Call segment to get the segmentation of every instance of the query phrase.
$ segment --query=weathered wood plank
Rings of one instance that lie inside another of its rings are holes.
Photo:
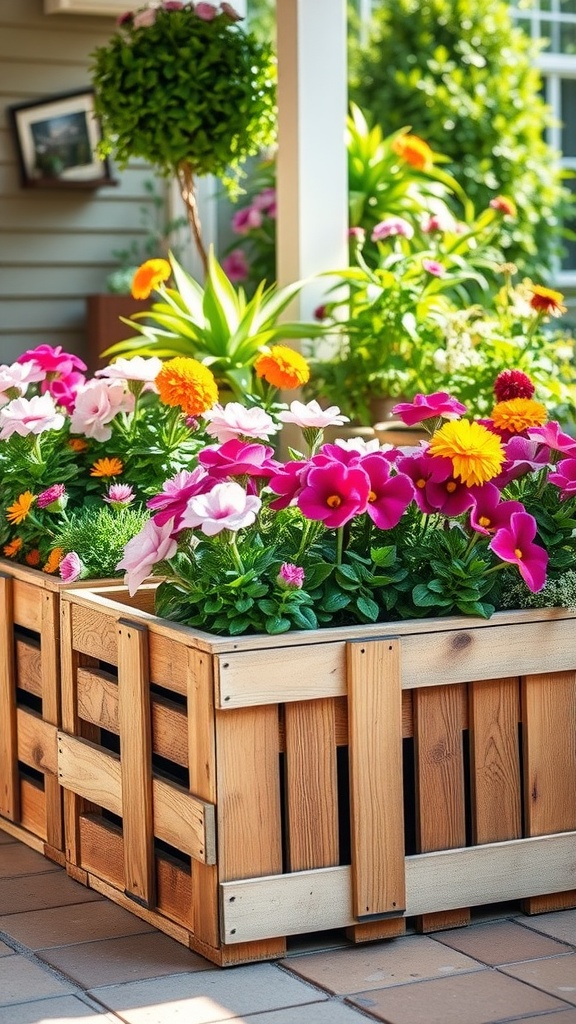
[[[75,738],[58,731],[58,775],[61,785],[68,791],[74,793],[95,804],[104,808],[121,817],[122,813],[122,794],[120,757],[108,751],[104,752],[93,742]]]

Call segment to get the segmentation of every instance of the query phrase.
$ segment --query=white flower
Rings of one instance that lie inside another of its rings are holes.
[[[311,428],[321,429],[330,426],[339,426],[349,421],[349,417],[342,415],[338,406],[332,406],[324,410],[320,406],[317,401],[313,400],[306,404],[296,401],[291,402],[289,411],[280,412],[277,417],[284,423],[294,423],[302,429]]]
[[[346,439],[337,438],[334,443],[339,447],[348,451],[353,451],[363,455],[392,447],[389,445],[381,445],[378,438],[370,438],[368,441],[360,436]]]
[[[153,383],[163,366],[162,360],[157,357],[146,358],[141,356],[135,356],[131,358],[119,358],[113,363],[95,372],[95,377],[104,377],[112,380],[131,381],[149,383]]]
[[[278,428],[268,413],[258,407],[246,408],[240,403],[231,402],[224,406],[216,404],[202,415],[209,423],[206,431],[209,435],[216,438],[220,444],[239,437],[252,438],[266,440],[277,432]]]

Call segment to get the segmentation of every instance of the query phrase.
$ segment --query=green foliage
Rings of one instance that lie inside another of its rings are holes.
[[[359,106],[370,111],[386,134],[408,125],[434,148],[450,159],[454,171],[476,208],[482,210],[498,193],[513,196],[518,208],[518,219],[508,224],[502,240],[508,259],[515,261],[522,271],[541,276],[549,272],[561,246],[560,220],[567,212],[568,197],[557,162],[557,154],[546,144],[543,134],[550,123],[550,113],[540,95],[540,77],[535,65],[538,47],[512,22],[509,5],[501,0],[386,0],[375,11],[369,46],[356,49],[351,64],[350,96]]]
[[[58,524],[53,540],[54,545],[61,548],[66,552],[75,552],[79,557],[84,567],[83,576],[87,578],[106,578],[122,575],[115,569],[123,554],[124,548],[128,541],[140,531],[149,517],[148,510],[127,507],[114,509],[108,506],[88,505],[71,513],[68,518]]]

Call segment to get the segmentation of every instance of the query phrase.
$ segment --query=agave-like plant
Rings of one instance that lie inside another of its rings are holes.
[[[137,335],[118,342],[103,354],[107,357],[136,355],[169,358],[180,356],[191,356],[210,367],[220,385],[231,390],[237,399],[259,394],[259,381],[252,367],[256,358],[272,344],[291,339],[311,338],[326,333],[326,328],[317,323],[298,321],[280,321],[281,315],[306,282],[296,282],[282,288],[260,284],[249,300],[242,288],[233,286],[212,251],[208,255],[208,266],[204,288],[186,272],[172,254],[169,258],[172,269],[173,287],[160,282],[154,290],[160,298],[148,311],[136,313],[122,321],[137,331]]]

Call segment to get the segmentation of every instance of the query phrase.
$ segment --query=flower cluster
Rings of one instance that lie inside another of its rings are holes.
[[[157,613],[215,633],[284,632],[289,630],[459,613],[488,617],[517,591],[537,597],[548,582],[548,593],[571,593],[570,587],[549,587],[573,569],[576,544],[576,443],[555,420],[550,422],[527,374],[514,369],[498,375],[491,415],[481,420],[467,417],[465,406],[446,392],[417,395],[413,402],[400,403],[394,412],[408,424],[422,424],[429,436],[414,448],[398,448],[356,438],[324,444],[324,427],[341,425],[346,419],[335,406],[324,411],[316,402],[294,402],[275,416],[234,403],[209,414],[209,435],[217,441],[199,452],[196,467],[173,475],[147,504],[152,515],[139,534],[129,541],[119,564],[131,593],[154,571],[164,576],[157,593]],[[280,460],[270,441],[284,422],[301,428],[308,453],[293,452],[290,460]]]

